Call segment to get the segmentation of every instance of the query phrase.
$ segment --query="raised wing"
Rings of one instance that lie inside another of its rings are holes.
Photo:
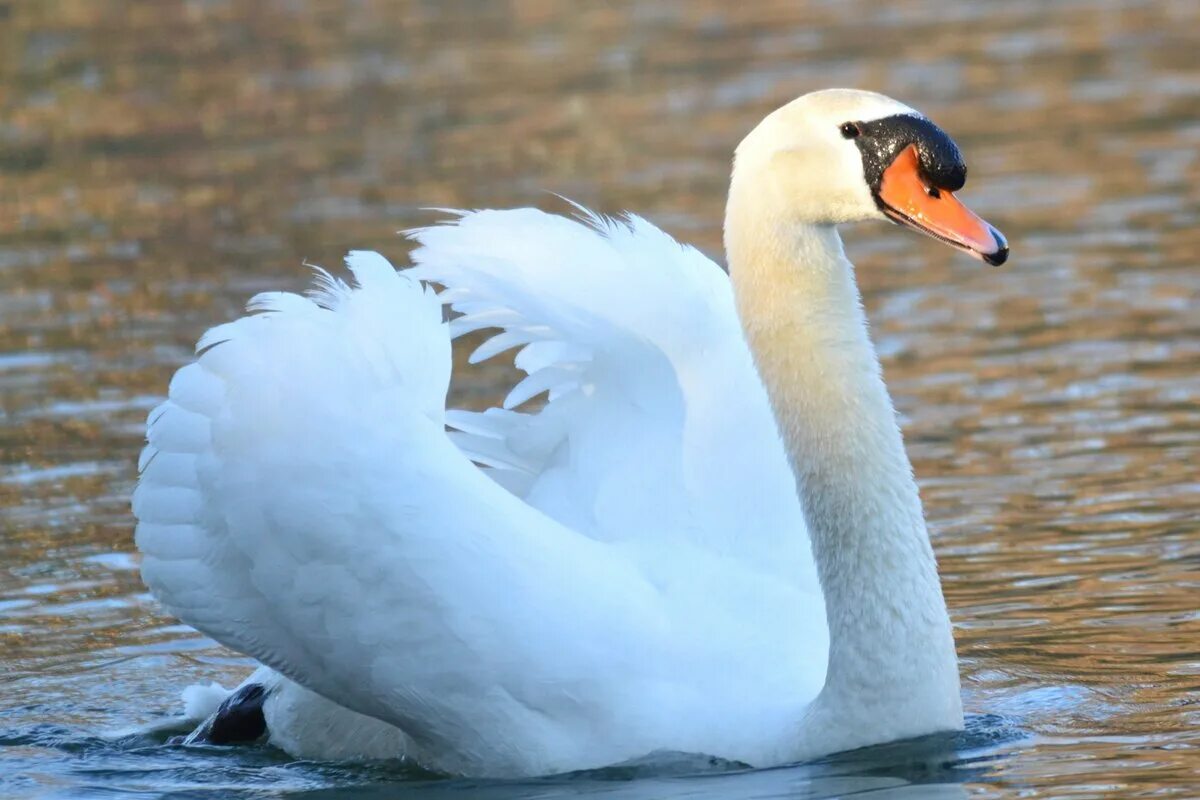
[[[604,641],[636,642],[651,657],[660,600],[633,567],[597,542],[555,523],[485,477],[445,438],[441,409],[449,371],[449,342],[436,298],[377,256],[357,253],[349,261],[361,288],[353,291],[327,278],[314,300],[286,294],[260,295],[251,305],[258,313],[212,330],[199,342],[200,358],[175,374],[167,401],[151,414],[134,505],[145,580],[160,600],[183,621],[349,707],[396,724],[434,751],[504,763],[524,756],[496,753],[531,737],[555,739],[543,717],[574,721],[582,713],[572,695],[593,696],[597,664],[622,671],[620,651],[601,651]],[[486,734],[498,728],[513,730],[513,745]],[[448,763],[447,769],[472,773],[470,763]]]
[[[206,333],[196,361],[175,374],[167,401],[152,413],[134,504],[146,583],[180,619],[341,705],[396,725],[411,737],[422,764],[468,774],[534,774],[612,763],[662,747],[749,758],[794,720],[822,680],[827,642],[817,584],[783,452],[736,322],[727,280],[715,265],[642,221],[581,223],[527,211],[464,214],[449,225],[421,230],[416,269],[398,273],[375,253],[351,254],[354,288],[323,274],[311,297],[277,293],[255,298],[251,315]],[[528,378],[510,394],[509,406],[547,390],[551,400],[539,411],[443,412],[451,361],[441,302],[417,278],[443,283],[458,317],[449,328],[501,328],[481,357],[513,344]]]
[[[819,593],[793,480],[763,388],[742,335],[727,274],[697,250],[682,245],[638,216],[613,221],[584,211],[582,222],[529,209],[463,213],[449,223],[411,232],[421,246],[413,254],[416,275],[447,287],[441,298],[460,316],[450,323],[454,335],[486,328],[499,329],[470,358],[476,363],[517,347],[516,366],[528,374],[508,395],[503,408],[482,412],[450,411],[447,419],[461,448],[503,484],[564,524],[602,540],[675,540],[786,573],[789,581]],[[550,402],[532,414],[512,410],[544,391]]]

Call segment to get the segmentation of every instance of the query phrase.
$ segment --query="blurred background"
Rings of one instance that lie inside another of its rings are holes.
[[[720,260],[720,228],[731,149],[765,113],[801,93],[834,85],[880,90],[925,111],[958,140],[970,165],[967,202],[1009,236],[1013,258],[998,270],[883,224],[844,230],[922,489],[956,629],[968,710],[1006,716],[1028,735],[946,764],[937,777],[977,797],[1194,797],[1200,794],[1200,188],[1200,5],[1193,0],[973,0],[681,2],[202,0],[0,0],[0,786],[9,794],[250,787],[267,793],[370,785],[375,772],[292,764],[273,753],[191,755],[168,748],[117,746],[98,737],[175,711],[179,686],[197,680],[238,681],[249,663],[163,616],[138,580],[128,504],[145,417],[206,327],[233,317],[256,290],[305,287],[303,260],[336,268],[346,249],[376,249],[403,265],[407,246],[395,232],[433,219],[422,207],[536,206],[564,211],[554,191],[607,213],[630,208]],[[508,377],[497,369],[466,372],[452,401],[477,408],[502,398]],[[801,773],[787,791],[816,797]]]

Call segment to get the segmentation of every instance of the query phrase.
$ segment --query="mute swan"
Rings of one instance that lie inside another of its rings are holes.
[[[448,223],[415,231],[414,268],[397,272],[377,253],[351,253],[352,287],[322,272],[309,297],[270,292],[252,300],[251,315],[208,331],[150,419],[134,506],[144,581],[173,615],[266,666],[231,703],[258,703],[274,743],[305,757],[404,755],[433,770],[476,776],[536,775],[609,765],[657,750],[698,752],[764,767],[963,726],[953,637],[912,472],[836,225],[889,218],[997,265],[1008,256],[1004,237],[955,199],[967,173],[958,147],[917,111],[874,92],[827,90],[803,96],[767,116],[737,147],[724,227],[730,274],[634,215],[619,223],[588,214],[582,222],[530,210],[459,212]],[[499,328],[471,357],[476,362],[517,347],[516,365],[527,373],[500,407],[481,413],[445,410],[453,335]],[[512,410],[544,391],[550,399],[541,410]],[[443,303],[461,315],[444,324]],[[423,281],[447,287],[439,297]]]

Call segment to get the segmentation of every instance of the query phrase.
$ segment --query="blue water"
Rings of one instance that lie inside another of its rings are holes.
[[[762,770],[703,756],[659,752],[633,762],[604,769],[519,781],[489,781],[444,778],[401,763],[348,764],[293,761],[276,749],[264,746],[218,747],[167,745],[168,737],[181,729],[164,725],[152,732],[99,737],[49,723],[20,724],[0,736],[0,747],[10,748],[7,764],[21,774],[0,780],[0,786],[13,794],[31,793],[49,797],[102,797],[124,792],[147,796],[188,796],[205,794],[233,798],[282,797],[379,798],[396,796],[498,798],[541,798],[591,796],[650,798],[669,795],[702,798],[829,797],[848,794],[876,799],[908,797],[965,797],[963,783],[985,779],[992,765],[1013,744],[1029,736],[1012,721],[994,715],[969,717],[967,731],[870,748],[804,765]],[[17,711],[35,717],[53,709],[30,707]],[[14,715],[10,712],[0,719],[2,726]]]

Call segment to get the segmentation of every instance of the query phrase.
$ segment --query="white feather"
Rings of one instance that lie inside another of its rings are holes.
[[[736,321],[727,280],[717,266],[639,219],[587,225],[529,210],[465,213],[452,223],[416,232],[418,268],[398,274],[376,254],[352,253],[353,288],[322,274],[311,298],[274,292],[254,298],[256,314],[217,328],[201,339],[199,360],[181,370],[149,428],[147,462],[135,500],[145,581],[178,617],[338,703],[403,729],[428,767],[473,774],[531,774],[607,764],[665,747],[756,760],[820,688],[827,644],[821,602],[785,457]],[[500,343],[527,344],[517,362],[530,373],[507,398],[512,406],[550,389],[558,392],[538,414],[445,412],[450,336],[438,298],[414,278],[449,286],[448,299],[470,297],[471,312],[449,328],[502,327]],[[785,614],[809,621],[784,632],[767,622]],[[293,749],[308,751],[293,729]]]
[[[724,230],[734,284],[714,263],[635,216],[613,221],[579,208],[579,222],[531,210],[455,212],[450,222],[416,231],[415,268],[397,274],[377,253],[350,253],[353,285],[319,271],[310,298],[273,292],[253,299],[251,315],[209,331],[151,419],[134,504],[146,583],[180,619],[268,665],[254,677],[269,687],[264,709],[273,742],[304,757],[405,756],[433,769],[472,775],[530,775],[603,766],[661,750],[700,752],[765,766],[962,726],[954,641],[915,482],[836,224],[884,217],[865,179],[859,146],[841,134],[846,120],[907,119],[917,112],[877,94],[833,89],[806,95],[768,116],[738,147]],[[499,329],[475,354],[481,361],[517,346],[516,366],[527,374],[507,395],[505,407],[548,395],[538,410],[446,414],[451,337],[486,328]],[[461,316],[445,324],[443,302]],[[822,601],[813,556],[825,581]],[[440,299],[422,280],[445,287]]]

